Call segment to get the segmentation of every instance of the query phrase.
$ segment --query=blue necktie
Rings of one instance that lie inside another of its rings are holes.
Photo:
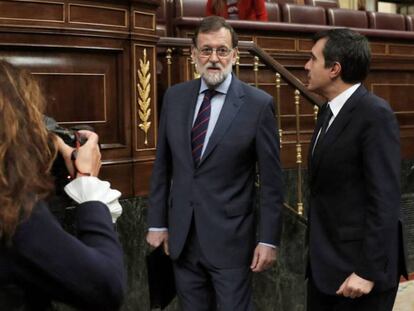
[[[195,166],[198,166],[201,158],[201,155],[204,144],[211,112],[211,99],[218,93],[213,89],[208,89],[205,93],[204,97],[192,129],[191,134],[192,155],[193,157]]]

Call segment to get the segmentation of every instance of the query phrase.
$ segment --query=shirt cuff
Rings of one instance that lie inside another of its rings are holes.
[[[107,205],[112,217],[113,222],[115,223],[117,219],[122,213],[122,207],[118,200],[122,194],[117,190],[110,188],[110,183],[106,181],[101,180],[96,177],[91,177],[83,176],[75,179],[65,186],[64,190],[69,197],[79,204],[89,201],[99,201]]]
[[[148,231],[153,232],[161,232],[168,231],[168,228],[164,227],[159,228],[151,227],[148,229]]]
[[[260,242],[258,244],[273,248],[274,249],[276,249],[276,245],[266,243]]]

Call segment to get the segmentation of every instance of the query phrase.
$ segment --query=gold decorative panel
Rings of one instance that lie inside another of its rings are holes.
[[[138,76],[138,82],[137,86],[138,92],[138,113],[140,120],[139,127],[145,134],[145,139],[144,144],[148,146],[148,141],[147,134],[152,122],[148,121],[151,114],[150,104],[151,104],[150,92],[151,90],[150,79],[151,81],[150,63],[147,59],[146,48],[143,51],[143,57],[139,61],[139,68],[137,72]]]
[[[150,150],[155,149],[156,125],[156,92],[154,83],[155,61],[155,50],[152,46],[139,45],[137,44],[134,51],[135,55],[135,104],[134,106],[135,110],[136,138],[136,151]]]

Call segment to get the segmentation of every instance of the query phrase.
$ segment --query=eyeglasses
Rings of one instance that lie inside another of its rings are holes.
[[[198,47],[197,49],[200,53],[200,55],[204,57],[208,57],[212,55],[215,51],[218,57],[227,57],[233,49],[230,49],[224,46],[221,47],[215,48],[208,47],[204,47],[200,49]]]

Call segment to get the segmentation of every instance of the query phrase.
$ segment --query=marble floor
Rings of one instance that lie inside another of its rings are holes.
[[[404,282],[400,283],[396,299],[394,306],[393,311],[414,311],[414,280],[410,280],[412,281]]]

